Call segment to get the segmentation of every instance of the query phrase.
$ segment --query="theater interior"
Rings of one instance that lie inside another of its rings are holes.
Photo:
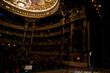
[[[105,40],[109,42],[104,35],[108,35],[106,34],[105,33],[104,26],[109,24],[109,18],[106,17],[109,15],[105,15],[104,6],[104,1],[102,0],[0,0],[0,73],[110,73],[110,55],[108,46]]]

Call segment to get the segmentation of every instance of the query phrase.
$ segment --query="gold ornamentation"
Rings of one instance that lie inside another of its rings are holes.
[[[43,0],[36,0],[38,5],[45,5],[45,1]]]
[[[13,3],[12,0],[4,0],[2,1],[4,5],[5,7],[5,5],[9,7],[10,8],[2,7],[4,8],[8,10],[9,10],[9,11],[22,16],[33,18],[41,18],[52,15],[54,13],[58,10],[59,4],[59,0],[13,0]]]
[[[53,0],[44,0],[47,2],[51,2]]]

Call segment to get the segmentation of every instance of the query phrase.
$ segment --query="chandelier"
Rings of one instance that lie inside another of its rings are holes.
[[[53,14],[58,10],[59,4],[59,0],[2,0],[1,3],[1,7],[2,7],[9,11],[19,15],[22,16],[32,18],[41,18],[49,16]]]

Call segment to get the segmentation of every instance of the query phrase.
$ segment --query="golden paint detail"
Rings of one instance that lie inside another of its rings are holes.
[[[52,15],[53,14],[58,10],[59,4],[59,0],[39,0],[39,2],[37,2],[38,0],[36,2],[32,2],[32,0],[28,0],[28,2],[25,1],[27,0],[12,0],[8,1],[10,0],[6,1],[8,0],[3,0],[2,4],[3,8],[7,9],[9,11],[14,13],[25,17],[36,18],[41,18]]]

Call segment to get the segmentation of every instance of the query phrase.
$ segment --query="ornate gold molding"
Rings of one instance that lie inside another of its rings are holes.
[[[24,8],[25,7],[21,7],[16,4],[12,3],[11,0],[10,1],[8,0],[2,0],[1,5],[1,7],[13,13],[17,14],[21,16],[32,18],[41,18],[49,16],[53,14],[58,10],[59,6],[59,0],[45,0],[46,4],[42,5],[33,4],[28,7]],[[48,2],[49,1],[51,2]]]

